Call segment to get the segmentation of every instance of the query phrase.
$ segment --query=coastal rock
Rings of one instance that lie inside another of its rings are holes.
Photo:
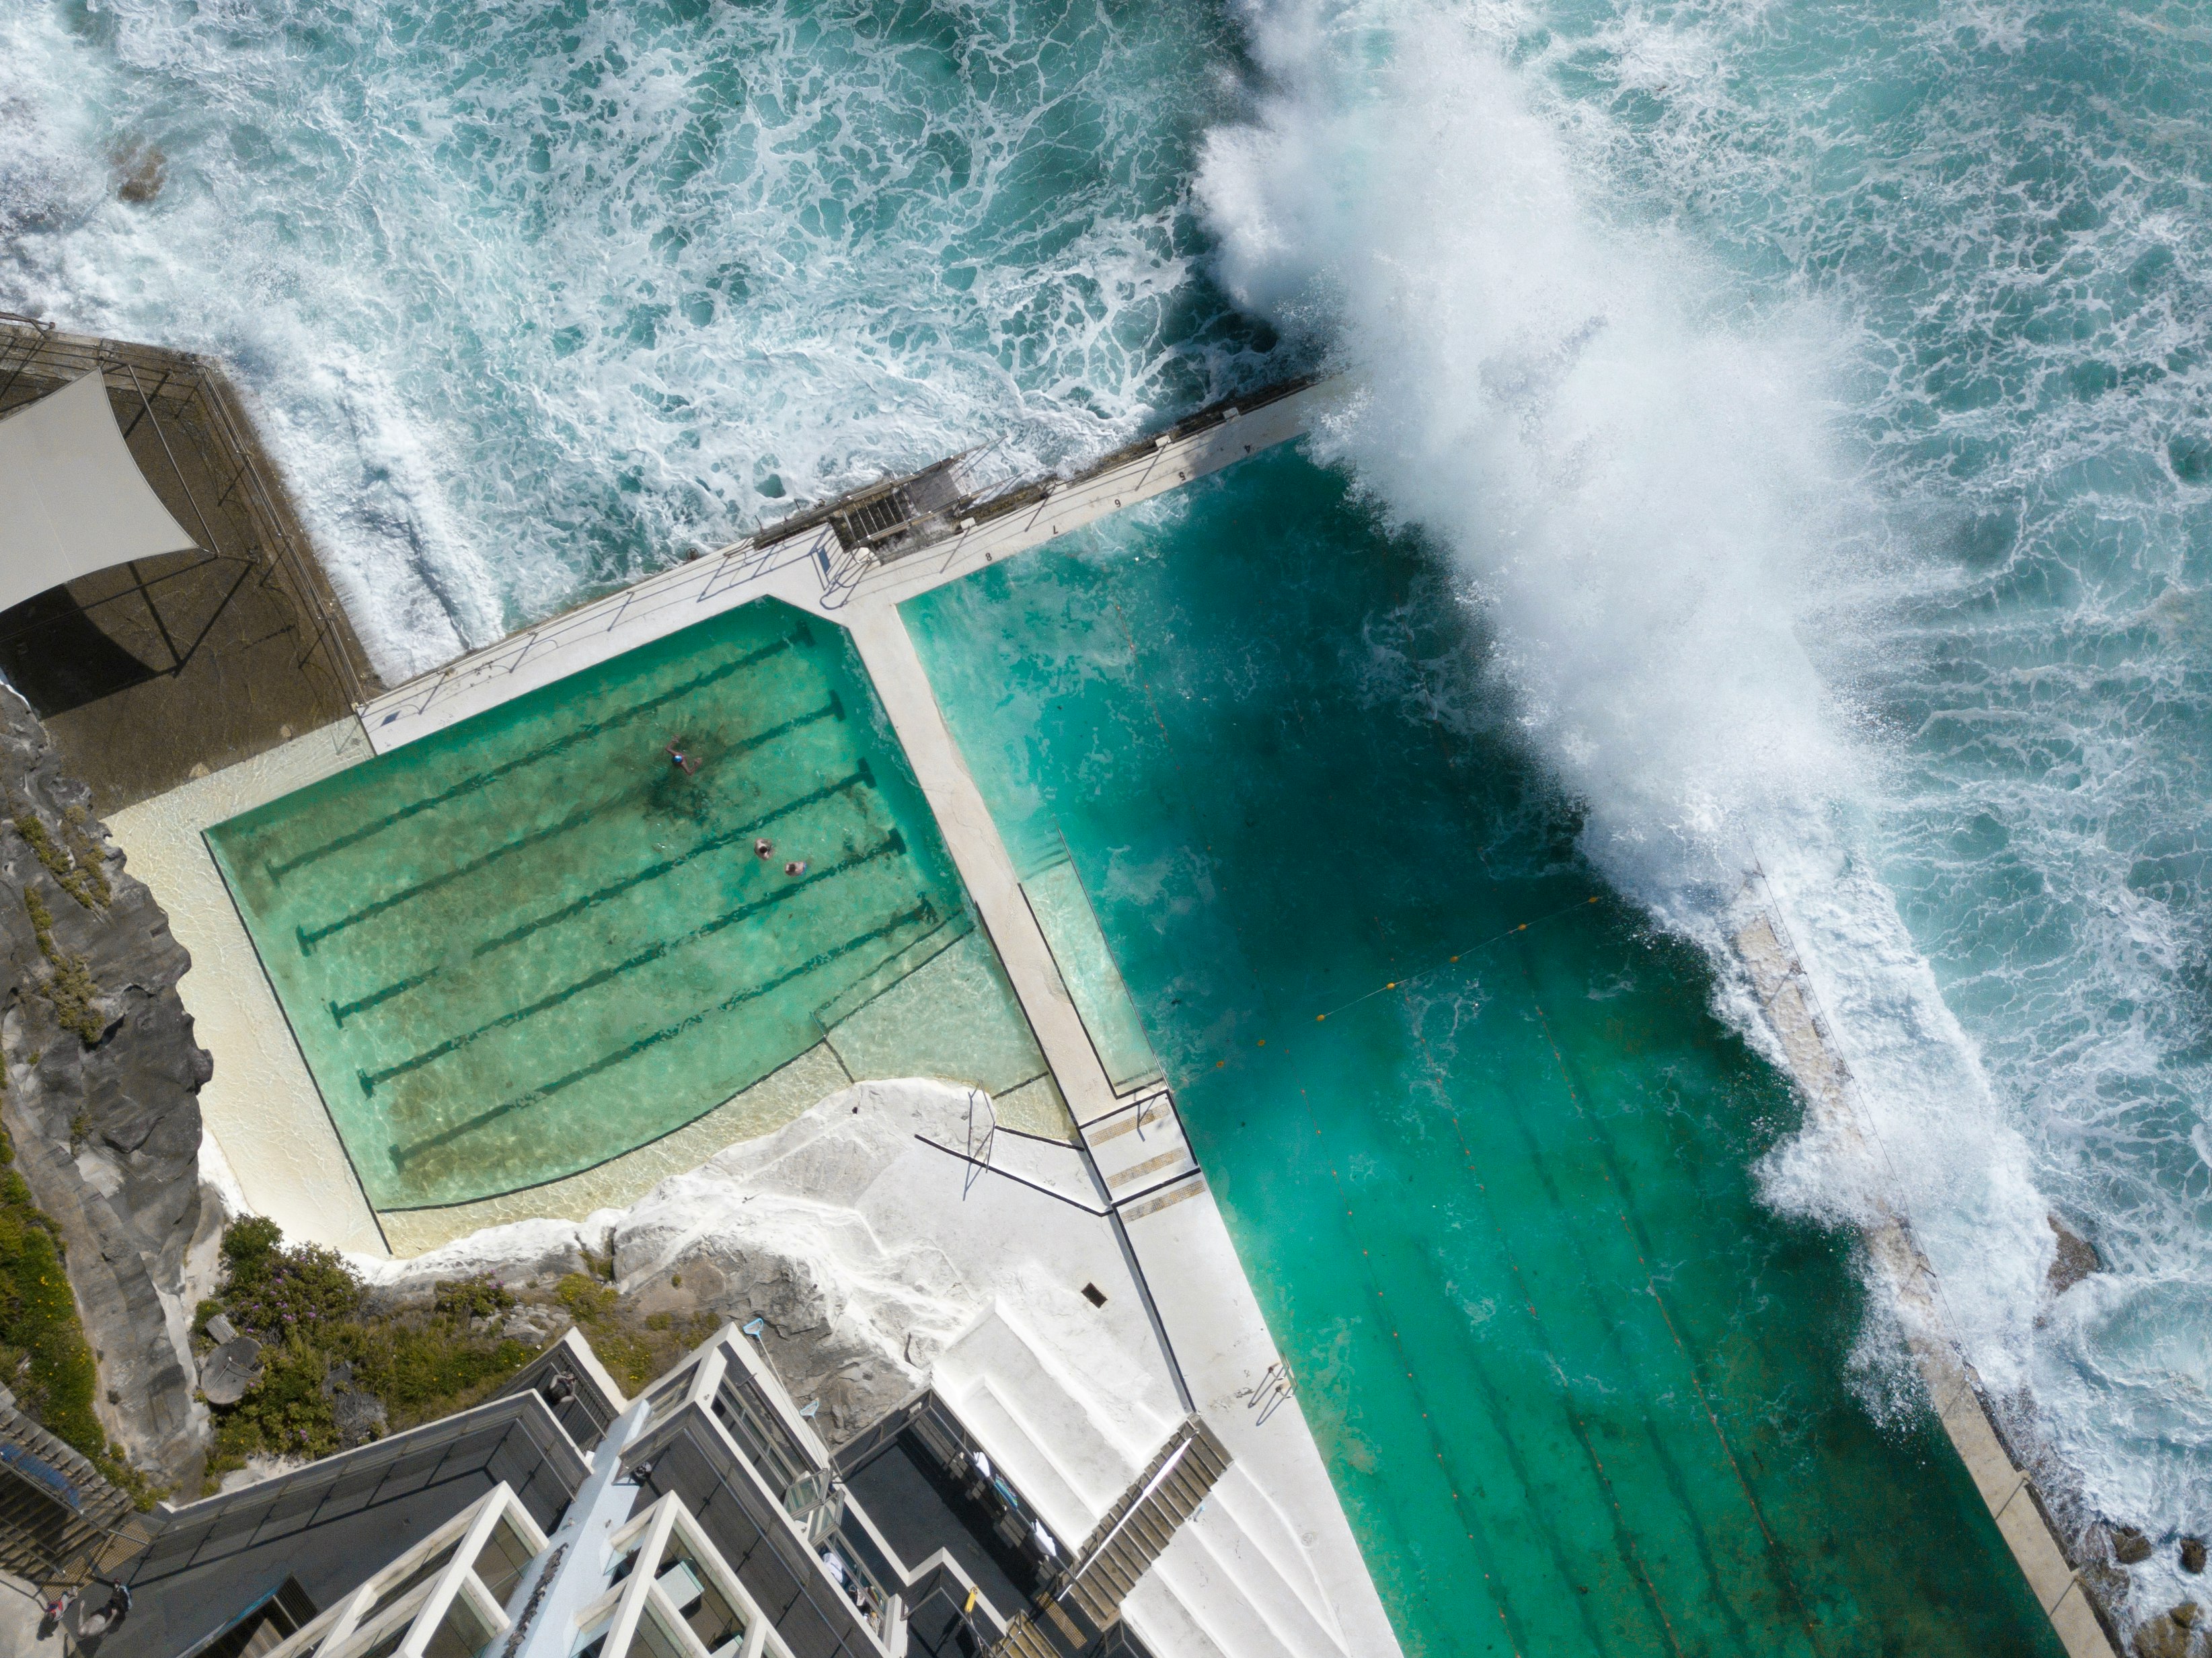
[[[2181,1570],[2191,1575],[2198,1575],[2203,1573],[2207,1559],[2207,1548],[2203,1540],[2195,1537],[2183,1537],[2179,1542],[2179,1552]]]
[[[2199,1649],[2193,1637],[2200,1611],[2194,1601],[2185,1601],[2158,1617],[2148,1620],[2136,1630],[2131,1644],[2137,1658],[2192,1658]]]
[[[0,689],[0,958],[8,971],[0,995],[0,1048],[7,1085],[0,1107],[18,1151],[16,1166],[39,1206],[62,1230],[70,1283],[100,1369],[98,1409],[106,1430],[139,1465],[177,1482],[195,1474],[208,1440],[207,1411],[194,1400],[187,1272],[211,1247],[223,1215],[201,1197],[199,1089],[212,1073],[210,1057],[198,1047],[174,986],[190,963],[147,888],[124,873],[122,856],[87,810],[88,790],[67,777],[43,726],[17,695]]]
[[[2113,1559],[2124,1565],[2137,1564],[2149,1559],[2154,1551],[2152,1543],[2147,1535],[2138,1528],[2129,1526],[2117,1526],[2111,1531],[2111,1546]]]
[[[2046,1278],[2052,1296],[2060,1296],[2083,1279],[2102,1270],[2103,1263],[2094,1245],[2068,1226],[2054,1213],[2047,1216],[2047,1221],[2057,1238],[2057,1252]]]
[[[761,1345],[795,1400],[820,1406],[814,1425],[834,1445],[925,1383],[932,1362],[997,1296],[1022,1297],[1023,1249],[1000,1245],[993,1261],[955,1260],[931,1238],[945,1218],[916,1210],[903,1160],[945,1155],[917,1145],[917,1133],[959,1145],[973,1108],[970,1090],[932,1080],[866,1083],[827,1098],[777,1133],[731,1147],[696,1169],[665,1180],[628,1210],[599,1212],[580,1222],[531,1221],[487,1230],[408,1261],[351,1258],[382,1300],[427,1299],[435,1281],[488,1271],[514,1287],[548,1281],[611,1251],[617,1291],[636,1310],[762,1322]]]
[[[431,1306],[436,1283],[488,1275],[511,1289],[547,1289],[568,1274],[592,1271],[588,1252],[604,1258],[611,1248],[603,1232],[566,1219],[532,1218],[485,1230],[398,1264],[398,1272],[368,1271],[371,1309],[385,1313]]]
[[[322,1384],[322,1393],[330,1400],[341,1448],[349,1448],[384,1436],[387,1424],[387,1412],[383,1401],[355,1384],[352,1364],[348,1361],[339,1361],[330,1365]]]

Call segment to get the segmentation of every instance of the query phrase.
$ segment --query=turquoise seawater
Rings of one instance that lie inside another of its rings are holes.
[[[1844,1382],[1861,1305],[1845,1240],[1763,1208],[1747,1170],[1797,1115],[1789,1089],[1710,1014],[1711,971],[1698,952],[1656,933],[1576,853],[1577,811],[1516,751],[1505,712],[1475,677],[1485,642],[1438,598],[1433,563],[1348,499],[1343,478],[1279,450],[1192,489],[1189,499],[984,572],[902,607],[949,721],[1011,845],[1064,839],[1167,1075],[1408,1653],[2055,1653],[2057,1642],[1940,1432],[1879,1430]]]
[[[2130,1601],[2142,1613],[2191,1592],[2172,1546],[2212,1518],[2212,902],[2206,867],[2212,592],[2212,22],[2201,4],[1861,0],[1790,8],[1718,0],[1217,0],[1146,7],[1075,0],[672,0],[611,9],[548,0],[486,9],[423,0],[16,0],[0,16],[0,304],[79,326],[216,349],[231,360],[360,626],[396,674],[855,482],[975,446],[1006,471],[1067,464],[1219,394],[1324,362],[1363,392],[1323,439],[1386,516],[1421,529],[1432,577],[1407,604],[1439,638],[1471,613],[1488,641],[1478,686],[1505,753],[1571,805],[1556,830],[1626,902],[1711,953],[1747,865],[1763,865],[1859,1082],[1856,1108],[1887,1155],[1873,1164],[1789,1134],[1756,1167],[1759,1200],[1796,1218],[1841,1227],[1882,1188],[1944,1272],[1948,1321],[2016,1426],[2051,1448],[2049,1488],[2069,1521],[2129,1520],[2158,1540]],[[1892,1329],[1876,1309],[1845,1369],[1875,1412],[1900,1410]],[[2053,1301],[2051,1212],[2094,1240],[2109,1269]],[[1095,1021],[1146,1065],[1110,977],[1081,969]],[[1370,649],[1369,619],[1341,614],[1346,649]],[[1068,959],[1097,960],[1068,902]]]

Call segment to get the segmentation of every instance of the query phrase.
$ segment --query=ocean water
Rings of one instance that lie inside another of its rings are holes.
[[[1068,463],[1212,395],[1320,361],[1347,373],[1361,395],[1313,447],[1435,562],[1425,602],[1476,618],[1481,677],[1529,767],[1531,812],[1564,800],[1579,854],[1656,926],[1712,951],[1751,870],[1788,921],[1856,1075],[1871,1161],[1799,1134],[1741,1152],[1778,1215],[1834,1223],[1893,1202],[1945,1275],[1945,1327],[2045,1445],[2068,1514],[2130,1521],[2160,1540],[2136,1609],[2182,1593],[2170,1540],[2212,1525],[2211,896],[2205,889],[2212,434],[2203,332],[2212,294],[2212,21],[2199,6],[1859,1],[1790,9],[1753,0],[1311,0],[1146,7],[1075,3],[301,7],[276,0],[10,0],[0,15],[0,306],[231,355],[379,661],[397,674],[872,473],[977,445],[1007,470]],[[1894,1412],[1893,1337],[1875,1304],[1845,1363],[1872,1416]],[[2051,1301],[2052,1211],[2095,1242],[2109,1270]],[[157,170],[151,201],[120,200],[118,185]],[[1717,1011],[1757,1036],[1723,977]]]
[[[1202,403],[1235,383],[1258,335],[1207,283],[1189,173],[1206,125],[1233,111],[1238,30],[1206,7],[1130,17],[1104,3],[860,4],[656,0],[642,4],[293,3],[293,0],[8,0],[0,10],[0,305],[71,325],[220,352],[234,361],[378,665],[396,677],[840,489],[983,445],[988,470],[1025,473],[1115,444],[1160,412]],[[151,202],[120,200],[127,184],[159,176]]]

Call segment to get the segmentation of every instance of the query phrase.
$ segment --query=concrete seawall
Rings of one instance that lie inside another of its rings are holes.
[[[1869,1253],[1893,1287],[1904,1314],[1909,1346],[1939,1420],[2070,1658],[2119,1658],[2117,1643],[2057,1535],[2028,1475],[2015,1464],[1995,1429],[1973,1372],[1951,1341],[1945,1338],[1935,1274],[1900,1218],[1884,1208],[1883,1217],[1863,1231]],[[1863,1128],[1849,1094],[1849,1072],[1813,1001],[1809,986],[1778,918],[1762,908],[1733,933],[1731,943],[1812,1113],[1845,1141],[1864,1145]]]

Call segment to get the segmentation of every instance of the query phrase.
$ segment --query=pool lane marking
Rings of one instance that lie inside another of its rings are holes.
[[[602,968],[531,1003],[378,1071],[356,1070],[363,1096],[372,1096],[379,1084],[425,1066],[492,1033],[532,1018],[620,975],[690,946],[787,901],[811,887],[886,857],[902,855],[907,851],[902,834],[895,829],[884,841],[821,871],[794,879],[763,898],[750,901],[676,938],[659,941],[622,962]]]
[[[1822,1650],[1815,1623],[1790,1564],[1789,1555],[1774,1532],[1711,1401],[1697,1355],[1683,1338],[1654,1274],[1637,1227],[1632,1223],[1621,1182],[1615,1177],[1616,1159],[1610,1145],[1583,1098],[1555,1036],[1532,974],[1524,960],[1520,964],[1539,1023],[1564,1085],[1599,1159],[1601,1174],[1613,1193],[1617,1215],[1631,1249],[1645,1276],[1645,1288],[1688,1370],[1690,1382],[1761,1534],[1789,1599],[1795,1603],[1814,1654]]]
[[[538,1088],[514,1097],[447,1129],[389,1152],[396,1169],[403,1170],[409,1162],[428,1151],[449,1145],[501,1117],[526,1108],[690,1030],[718,1014],[732,1011],[872,943],[888,938],[903,926],[937,920],[936,907],[926,896],[875,929],[847,940],[760,985],[750,987]]]
[[[278,884],[290,872],[357,844],[410,817],[487,786],[514,772],[635,720],[699,689],[743,671],[811,639],[802,631],[729,661],[607,718],[568,732],[559,738],[452,786],[295,857],[264,865],[271,880]]]
[[[1476,1517],[1468,1512],[1443,1454],[1441,1433],[1425,1410],[1421,1418],[1454,1508],[1466,1529],[1510,1646],[1517,1658],[1523,1653],[1523,1635],[1499,1584],[1489,1545],[1476,1527]],[[1330,1151],[1306,1087],[1300,1084],[1297,1089],[1317,1139],[1322,1139],[1324,1157],[1353,1242],[1359,1235],[1349,1194]],[[1413,1386],[1417,1403],[1420,1391],[1401,1334],[1393,1323],[1389,1334],[1400,1366]],[[1388,1303],[1368,1249],[1361,1248],[1362,1270],[1378,1299]],[[1499,1435],[1507,1443],[1507,1457],[1527,1490],[1534,1489],[1509,1438]],[[1564,1581],[1572,1582],[1559,1552],[1557,1537],[1547,1530],[1544,1536]],[[1581,1614],[1595,1650],[1602,1655],[1607,1646],[1598,1636],[1586,1606]]]
[[[1519,1160],[1560,1223],[1565,1252],[1577,1268],[1569,1289],[1553,1291],[1554,1327],[1572,1333],[1583,1326],[1579,1348],[1583,1366],[1611,1361],[1611,1372],[1623,1379],[1620,1391],[1631,1404],[1646,1453],[1641,1463],[1650,1501],[1663,1496],[1675,1509],[1675,1531],[1691,1552],[1675,1564],[1669,1577],[1692,1606],[1704,1607],[1729,1633],[1738,1651],[1762,1651],[1731,1588],[1736,1576],[1723,1570],[1721,1557],[1726,1533],[1740,1526],[1740,1517],[1729,1514],[1708,1515],[1692,1491],[1682,1462],[1661,1424],[1651,1390],[1641,1385],[1646,1370],[1625,1347],[1622,1321],[1601,1291],[1610,1290],[1632,1300],[1638,1292],[1632,1277],[1601,1268],[1559,1183],[1560,1169],[1577,1168],[1567,1153],[1549,1154],[1530,1123],[1519,1090],[1507,1089],[1505,1110],[1492,1114],[1510,1142],[1517,1143]],[[1459,1129],[1458,1114],[1449,1101],[1448,1073],[1436,1060],[1420,1025],[1422,1010],[1407,1005],[1413,1039],[1429,1067],[1432,1084]],[[1526,969],[1525,955],[1517,963],[1540,1030],[1549,1038],[1536,988]],[[1522,1205],[1522,1224],[1544,1231],[1540,1218]],[[1504,1159],[1516,1156],[1510,1144],[1493,1148]],[[1558,1079],[1578,1107],[1571,1085],[1561,1072]],[[1558,1074],[1556,1047],[1547,1048]],[[1555,1356],[1563,1376],[1569,1368]],[[1701,1572],[1706,1587],[1696,1587]]]
[[[466,876],[474,874],[511,854],[539,845],[583,825],[611,803],[604,801],[588,804],[555,823],[366,906],[318,928],[295,927],[295,932],[303,955],[313,955],[314,945],[325,938]],[[793,718],[750,737],[716,757],[720,760],[742,756],[829,717],[842,718],[842,704],[835,697],[826,708]],[[864,762],[861,774],[873,785]]]
[[[1411,1032],[1460,1148],[1463,1163],[1481,1199],[1536,1341],[1549,1361],[1555,1379],[1568,1374],[1541,1315],[1474,1155],[1440,1066],[1416,1022]],[[1583,1450],[1599,1491],[1613,1514],[1613,1548],[1633,1570],[1633,1580],[1641,1586],[1650,1613],[1656,1619],[1676,1658],[1684,1658],[1683,1649],[1652,1576],[1640,1553],[1603,1457],[1562,1382],[1554,1393],[1572,1435]]]
[[[817,805],[831,797],[860,783],[873,789],[876,785],[876,774],[864,759],[852,774],[792,799],[763,815],[699,843],[686,853],[653,864],[586,896],[538,919],[519,930],[477,945],[469,954],[472,961],[489,955],[499,947],[515,941],[522,933],[549,924],[552,920],[564,920],[573,911],[623,892],[642,881],[648,881],[688,864],[694,859],[741,840],[809,805]],[[500,847],[497,853],[489,853],[471,863],[463,863],[458,870],[448,870],[443,874],[434,874],[429,880],[385,899],[380,899],[368,908],[313,932],[301,932],[301,952],[312,955],[312,945],[343,927],[349,927],[355,920],[363,920],[430,890],[465,874],[475,874],[489,863],[529,846],[533,846],[573,828],[582,817],[592,817],[605,810],[603,802],[595,804],[549,828]],[[348,1003],[330,1003],[330,1013],[341,1027],[355,1014],[362,1014],[380,1003],[386,1003],[405,989],[410,989],[438,975],[439,968],[430,968],[426,971],[397,981]],[[797,721],[784,721],[786,728]]]
[[[807,793],[733,829],[710,838],[676,857],[649,866],[505,934],[473,947],[470,959],[476,961],[548,925],[565,920],[579,911],[673,870],[699,857],[749,836],[796,811],[823,802],[857,785],[874,786],[873,774],[864,761],[854,774]],[[441,963],[385,986],[349,1003],[331,1002],[328,1006],[337,1025],[343,1029],[347,1019],[432,981],[446,970],[447,963]]]
[[[1445,959],[1398,979],[1393,980],[1314,1017],[1316,1023],[1341,1013],[1375,997],[1402,989],[1460,962],[1462,956],[1480,953],[1552,920],[1602,901],[1602,893],[1544,914],[1475,944],[1466,945]]]

